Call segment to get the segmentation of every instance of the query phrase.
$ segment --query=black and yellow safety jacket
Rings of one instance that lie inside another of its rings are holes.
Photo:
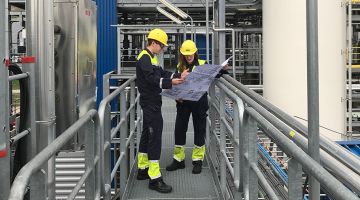
[[[155,105],[162,106],[162,99],[160,94],[162,91],[162,89],[167,89],[172,88],[172,78],[180,78],[182,74],[178,73],[173,73],[163,70],[159,65],[158,67],[157,59],[148,49],[144,49],[138,56],[136,64],[136,73],[137,79],[138,89],[140,93],[140,105],[143,106],[147,104],[151,105]]]

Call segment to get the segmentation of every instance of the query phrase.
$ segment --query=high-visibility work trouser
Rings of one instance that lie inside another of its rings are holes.
[[[143,112],[143,129],[141,137],[139,146],[138,163],[138,173],[143,173],[147,170],[150,177],[150,183],[163,179],[160,172],[159,161],[161,153],[161,144],[163,125],[163,119],[161,113],[161,106],[146,105],[142,106]]]
[[[205,150],[206,121],[208,107],[207,102],[207,98],[201,97],[201,103],[189,101],[183,101],[183,103],[177,102],[177,113],[175,125],[175,143],[174,160],[181,162],[185,159],[185,157],[186,131],[187,133],[190,114],[192,113],[193,122],[194,130],[194,147],[192,156],[193,164],[199,164],[201,165],[204,158]]]

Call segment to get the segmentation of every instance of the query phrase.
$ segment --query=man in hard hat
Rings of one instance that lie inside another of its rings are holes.
[[[169,72],[162,69],[157,63],[157,58],[153,55],[158,55],[167,45],[168,36],[163,30],[155,29],[149,33],[147,47],[138,56],[136,64],[136,70],[138,89],[140,93],[140,105],[143,110],[143,129],[139,145],[138,162],[138,172],[137,179],[140,180],[150,179],[149,184],[150,189],[163,193],[168,193],[172,191],[172,187],[165,184],[162,178],[159,165],[159,161],[161,152],[161,145],[163,125],[163,119],[161,113],[162,99],[160,94],[162,90],[172,88],[172,85],[177,85],[183,83],[188,72],[186,70],[183,74]]]
[[[208,105],[207,92],[198,101],[194,101],[178,99],[176,102],[177,112],[175,126],[175,146],[173,158],[173,162],[165,168],[168,171],[174,171],[178,169],[185,169],[185,154],[186,132],[187,132],[190,114],[192,114],[194,133],[194,146],[192,154],[193,174],[200,174],[202,170],[202,163],[204,158],[205,150],[206,119],[207,115]],[[180,61],[177,66],[176,73],[180,73],[186,70],[192,71],[199,65],[207,64],[206,60],[200,60],[196,45],[192,40],[186,40],[180,49]],[[220,77],[224,74],[228,74],[227,70],[228,66],[227,63],[220,71],[216,78]]]

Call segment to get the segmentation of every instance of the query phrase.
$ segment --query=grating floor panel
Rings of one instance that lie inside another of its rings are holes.
[[[192,162],[191,158],[193,147],[193,131],[192,120],[190,121],[187,136],[187,141],[185,153],[186,155],[185,162],[186,168],[172,172],[169,172],[165,170],[166,165],[170,164],[172,160],[174,148],[174,129],[176,113],[176,109],[175,102],[167,98],[163,98],[163,103],[162,110],[164,121],[164,125],[162,141],[162,152],[160,160],[160,169],[165,182],[173,187],[172,193],[166,194],[162,194],[152,190],[148,189],[148,180],[138,181],[135,176],[133,180],[129,182],[132,184],[128,192],[129,192],[128,197],[133,200],[148,199],[189,199],[187,200],[195,199],[218,199],[218,195],[208,163],[205,160],[203,164],[203,169],[201,174],[192,174]]]

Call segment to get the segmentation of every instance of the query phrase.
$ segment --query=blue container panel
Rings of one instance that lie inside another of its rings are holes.
[[[117,0],[94,0],[96,3],[98,8],[97,27],[97,33],[98,37],[97,40],[97,85],[98,89],[97,100],[97,109],[103,97],[103,75],[109,72],[117,69],[117,46],[116,27],[111,27],[110,25],[117,25]],[[112,80],[111,85],[115,85],[117,83]],[[114,103],[112,107],[115,107]]]

